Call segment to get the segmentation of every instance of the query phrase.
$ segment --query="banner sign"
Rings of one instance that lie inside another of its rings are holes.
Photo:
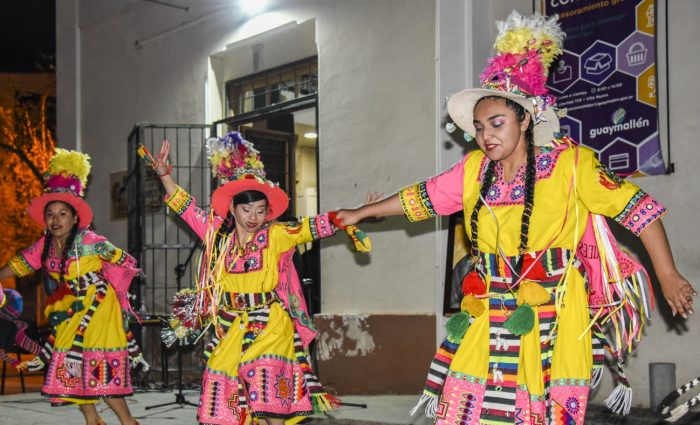
[[[552,65],[547,86],[557,98],[557,106],[567,110],[567,116],[561,120],[562,132],[596,151],[601,162],[620,175],[658,175],[666,172],[662,154],[658,126],[656,68],[655,57],[655,0],[543,0],[545,15],[558,14],[562,29],[567,35],[564,41],[564,52]]]

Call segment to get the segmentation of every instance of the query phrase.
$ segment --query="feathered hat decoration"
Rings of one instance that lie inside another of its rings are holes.
[[[212,207],[217,215],[225,218],[230,208],[232,198],[237,194],[244,191],[251,190],[262,192],[267,197],[269,210],[267,218],[271,220],[282,214],[288,208],[288,198],[286,193],[275,183],[267,179],[260,153],[254,147],[253,143],[243,138],[239,132],[233,131],[221,137],[208,139],[206,143],[207,151],[211,166],[212,174],[220,185],[212,195]]]
[[[77,196],[83,196],[87,181],[91,168],[89,156],[81,152],[68,150],[57,148],[54,156],[50,161],[46,177],[46,192],[70,192]]]
[[[475,133],[473,125],[473,109],[478,99],[485,96],[496,95],[512,99],[520,104],[533,115],[535,126],[535,143],[539,145],[547,144],[559,129],[558,117],[555,108],[555,99],[549,92],[546,86],[549,69],[555,57],[563,52],[562,47],[565,34],[557,24],[558,16],[547,17],[537,14],[525,18],[514,10],[505,21],[497,22],[498,35],[494,45],[495,55],[489,59],[486,67],[480,77],[481,88],[463,90],[450,97],[448,101],[448,112],[455,122],[472,137]]]
[[[47,205],[52,202],[63,202],[72,206],[78,215],[80,228],[87,228],[92,221],[93,215],[92,211],[88,204],[82,199],[87,183],[88,176],[91,170],[90,157],[86,154],[78,151],[56,148],[55,153],[49,163],[48,169],[45,175],[45,192],[40,196],[31,200],[27,210],[30,217],[43,227],[44,223],[44,211]]]

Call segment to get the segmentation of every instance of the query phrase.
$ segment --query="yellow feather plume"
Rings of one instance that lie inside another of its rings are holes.
[[[48,173],[54,175],[60,174],[66,176],[74,176],[78,178],[82,184],[83,188],[86,186],[88,176],[91,170],[90,157],[86,154],[78,151],[56,148],[55,153],[49,164]]]

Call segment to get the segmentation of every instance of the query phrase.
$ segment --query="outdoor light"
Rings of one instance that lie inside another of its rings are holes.
[[[316,132],[306,132],[305,134],[304,132],[304,137],[308,139],[312,139],[312,140],[317,138],[317,136],[318,136]]]
[[[240,5],[242,9],[246,14],[251,15],[256,15],[264,10],[269,0],[240,0]]]

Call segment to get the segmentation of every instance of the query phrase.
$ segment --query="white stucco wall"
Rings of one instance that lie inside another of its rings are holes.
[[[300,23],[314,19],[319,61],[319,99],[320,197],[322,210],[360,203],[369,189],[391,193],[402,186],[435,174],[435,40],[434,2],[417,0],[289,1],[251,24],[217,2],[198,2],[187,12],[146,2],[128,2],[117,5],[110,1],[78,0],[57,3],[59,17],[77,12],[79,31],[70,33],[71,21],[59,22],[59,55],[72,56],[79,65],[59,71],[59,87],[69,91],[71,79],[79,79],[75,101],[63,103],[58,126],[66,128],[61,146],[76,146],[75,140],[64,140],[78,135],[83,150],[93,157],[93,169],[87,199],[95,210],[97,230],[119,245],[126,246],[126,220],[111,221],[109,215],[109,173],[126,169],[126,137],[136,122],[205,123],[206,78],[210,77],[209,56],[258,33],[289,21]],[[371,227],[376,250],[368,257],[353,256],[343,235],[328,243],[322,252],[323,310],[328,313],[376,312],[433,313],[435,308],[434,269],[436,263],[434,221],[408,227],[396,220]],[[263,58],[264,67],[275,67],[274,58]],[[70,47],[75,41],[80,46],[75,52]],[[69,130],[78,121],[79,130]],[[250,64],[249,56],[240,58]]]

